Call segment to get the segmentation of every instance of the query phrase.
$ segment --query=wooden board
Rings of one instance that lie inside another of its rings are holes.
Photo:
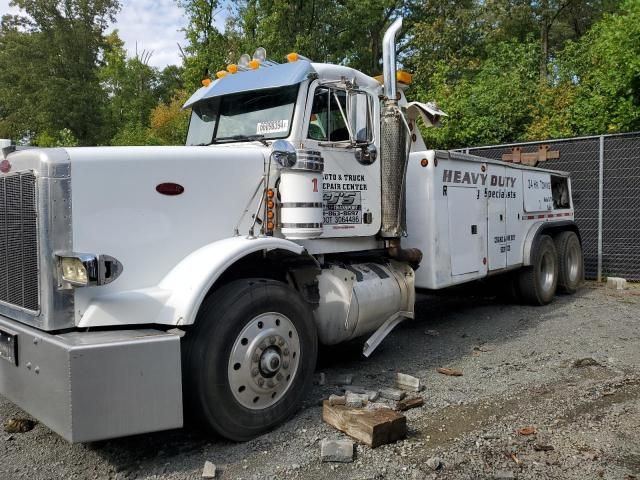
[[[323,401],[323,421],[354,438],[374,448],[406,438],[407,432],[406,416],[389,409],[370,410],[349,408],[341,405],[332,405],[327,401]]]

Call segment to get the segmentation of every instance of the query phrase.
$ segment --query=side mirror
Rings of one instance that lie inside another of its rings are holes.
[[[271,147],[271,157],[276,163],[278,165],[283,168],[291,168],[297,163],[297,153],[295,148],[292,143],[286,140],[280,139],[275,141],[274,141]]]
[[[377,157],[377,147],[372,143],[370,143],[358,148],[356,148],[354,154],[356,159],[360,164],[365,165],[371,165],[376,161]]]

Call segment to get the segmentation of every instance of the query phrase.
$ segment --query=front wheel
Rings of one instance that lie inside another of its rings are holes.
[[[314,371],[317,353],[317,336],[311,312],[307,304],[295,290],[283,283],[266,279],[241,279],[223,287],[206,300],[196,320],[195,328],[187,335],[184,360],[185,394],[187,404],[206,426],[228,439],[239,441],[249,440],[275,427],[286,420],[299,408]]]

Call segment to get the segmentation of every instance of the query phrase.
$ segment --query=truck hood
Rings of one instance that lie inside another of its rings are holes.
[[[240,232],[246,234],[251,218],[257,207],[257,200],[251,203],[251,211],[240,221],[244,210],[261,180],[268,155],[265,147],[245,144],[204,147],[138,147],[74,148],[66,149],[71,161],[71,178],[73,249],[76,253],[106,254],[117,258],[124,266],[123,274],[112,284],[99,288],[101,293],[144,288],[158,284],[179,261],[195,250],[214,241],[233,236],[235,227],[239,225]],[[181,186],[182,193],[171,195],[160,193],[158,186],[167,183]]]

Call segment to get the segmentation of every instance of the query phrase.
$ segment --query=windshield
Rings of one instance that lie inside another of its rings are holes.
[[[289,135],[295,103],[297,97],[299,85],[283,87],[226,95],[201,102],[193,107],[187,138],[187,145],[207,145],[213,143],[224,143],[236,141],[244,141],[258,138],[263,139],[285,138]]]

